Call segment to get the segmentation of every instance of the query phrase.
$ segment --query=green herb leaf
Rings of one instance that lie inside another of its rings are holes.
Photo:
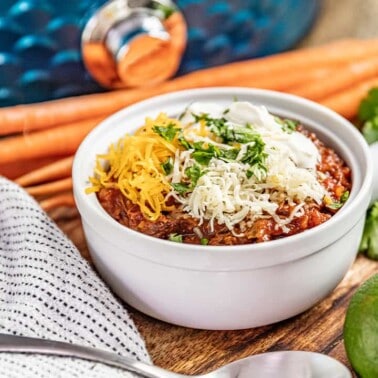
[[[367,213],[366,221],[364,227],[363,236],[359,247],[359,251],[365,254],[369,258],[376,260],[378,260],[378,200],[370,208]]]
[[[254,140],[256,133],[251,125],[247,124],[243,126],[234,125],[230,126],[225,118],[211,118],[208,114],[204,113],[199,115],[192,114],[196,122],[205,121],[206,126],[208,127],[211,132],[222,139],[223,143],[228,144],[236,142],[239,143],[246,143],[251,142]]]
[[[200,241],[201,245],[207,245],[209,242],[210,241],[206,238],[201,238]]]
[[[283,131],[289,134],[293,133],[297,128],[299,124],[299,122],[295,120],[288,119],[284,119],[279,117],[275,117],[276,121],[280,124]]]
[[[378,115],[370,119],[371,120],[366,121],[362,127],[362,131],[363,135],[368,143],[370,144],[376,142],[374,141],[378,141]]]
[[[161,164],[161,166],[165,175],[169,175],[173,170],[173,159],[171,157],[166,160],[166,161]]]
[[[198,180],[205,172],[205,170],[202,170],[200,165],[196,164],[195,164],[192,166],[188,167],[185,171],[185,173],[191,181],[191,183],[190,187],[192,188],[196,185]]]
[[[215,157],[219,157],[221,153],[221,150],[216,146],[210,143],[199,142],[195,142],[192,147],[195,151],[192,154],[193,159],[199,164],[207,166],[212,158]]]
[[[340,202],[344,204],[348,199],[350,195],[350,192],[348,191],[343,191],[345,192],[341,195],[340,200]]]
[[[218,157],[227,162],[234,161],[235,161],[238,155],[239,155],[240,149],[236,148],[232,148],[230,149],[220,149],[220,156]]]
[[[178,142],[187,150],[189,150],[193,148],[192,144],[187,140],[186,140],[184,136],[181,131],[178,137]]]
[[[254,141],[257,134],[253,129],[251,125],[247,124],[244,126],[233,125],[230,128],[227,124],[222,125],[216,124],[218,125],[214,124],[210,127],[210,131],[221,138],[225,144],[229,144],[234,142],[241,143],[248,143]]]
[[[361,102],[358,111],[358,118],[363,121],[366,121],[378,115],[378,88],[372,88],[368,93],[368,94]]]
[[[247,145],[246,151],[241,160],[242,163],[249,164],[250,168],[246,172],[247,178],[251,178],[253,175],[261,179],[265,175],[267,171],[266,163],[267,153],[263,150],[265,150],[265,144],[262,138],[259,134],[255,134],[254,142]]]
[[[251,178],[254,174],[254,170],[250,168],[246,171],[246,174],[247,178]]]
[[[349,191],[345,191],[341,196],[339,201],[335,201],[331,203],[326,205],[329,209],[336,210],[340,209],[345,203],[349,197]]]
[[[190,190],[189,184],[180,182],[181,183],[172,183],[171,185],[175,191],[179,193],[180,195],[185,194]]]
[[[361,128],[364,136],[368,143],[372,143],[378,140],[378,88],[372,88],[368,93],[368,94],[361,102],[359,107],[357,116],[360,123],[362,124]]]
[[[212,158],[214,157],[214,155],[208,152],[204,151],[196,151],[192,153],[192,156],[194,160],[200,164],[203,165],[207,166]]]
[[[179,234],[175,233],[173,233],[169,235],[168,240],[169,240],[174,242],[183,243],[183,236]]]
[[[172,142],[175,137],[180,130],[180,128],[176,127],[175,124],[171,123],[170,123],[166,126],[161,126],[157,125],[153,126],[153,131],[159,135],[166,140]]]

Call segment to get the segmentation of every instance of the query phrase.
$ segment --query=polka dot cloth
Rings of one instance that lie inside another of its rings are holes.
[[[128,313],[121,303],[96,274],[74,246],[28,194],[14,183],[0,177],[0,332],[69,342],[94,347],[124,355],[144,362],[151,363],[143,341]],[[84,377],[88,378],[117,377],[133,377],[133,374],[100,364],[77,359],[34,355],[0,353],[0,376],[4,378],[47,378]]]

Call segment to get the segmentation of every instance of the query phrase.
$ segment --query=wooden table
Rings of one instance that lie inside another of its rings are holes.
[[[130,313],[146,342],[147,348],[154,363],[159,366],[176,372],[190,374],[201,374],[212,370],[226,363],[251,355],[263,352],[285,350],[302,350],[320,352],[334,357],[350,367],[344,348],[342,331],[346,310],[352,295],[358,286],[373,274],[378,272],[378,263],[359,255],[343,280],[329,296],[311,309],[300,315],[273,325],[250,329],[234,331],[211,331],[190,329],[172,325],[153,319],[131,308]],[[80,219],[76,210],[61,209],[57,212],[50,214],[62,229],[75,244],[86,259],[90,260],[81,225]]]

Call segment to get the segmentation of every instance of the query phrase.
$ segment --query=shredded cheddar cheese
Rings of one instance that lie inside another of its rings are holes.
[[[162,164],[170,158],[174,157],[177,147],[177,141],[168,142],[152,130],[154,126],[159,125],[163,127],[172,124],[179,129],[180,125],[177,120],[168,118],[166,114],[161,114],[155,119],[147,118],[145,124],[133,135],[127,135],[120,139],[116,144],[112,144],[106,154],[97,156],[95,171],[95,175],[89,179],[92,186],[87,189],[87,193],[97,192],[102,188],[117,188],[131,201],[139,206],[143,214],[150,220],[155,220],[160,216],[162,211],[170,209],[165,202],[165,196],[171,191],[171,187],[162,169]]]

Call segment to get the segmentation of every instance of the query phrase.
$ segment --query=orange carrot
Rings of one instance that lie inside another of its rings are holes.
[[[73,155],[68,157],[64,158],[47,165],[45,165],[35,170],[31,170],[27,173],[17,178],[15,182],[24,187],[65,177],[71,176],[72,165],[73,161]]]
[[[274,75],[285,75],[290,72],[305,71],[310,68],[328,68],[334,65],[339,65],[359,59],[376,56],[378,52],[378,39],[363,40],[355,39],[347,39],[345,40],[339,40],[318,46],[303,48],[255,59],[232,63],[212,68],[195,71],[179,78],[175,79],[175,85],[180,87],[188,85],[192,88],[199,86],[229,85],[235,83],[241,86],[246,79],[251,80]]]
[[[72,179],[73,178],[69,177],[68,178],[64,178],[56,181],[46,183],[34,186],[27,187],[26,190],[30,195],[35,196],[44,196],[58,193],[59,192],[66,191],[72,189]]]
[[[328,77],[334,73],[341,65],[335,65],[326,68],[320,67],[310,68],[307,70],[300,70],[286,73],[282,75],[263,76],[259,78],[246,78],[243,83],[243,86],[257,88],[274,90],[279,91],[288,91],[292,88],[298,86],[304,82],[321,80]]]
[[[19,136],[5,138],[0,140],[0,164],[10,163],[16,161],[24,161],[30,159],[49,156],[66,156],[75,153],[76,149],[84,138],[103,118],[92,118],[87,120],[66,125]]]
[[[46,199],[40,201],[40,205],[45,211],[49,211],[59,207],[75,207],[75,202],[72,193],[61,193],[63,194],[56,195]]]
[[[32,170],[35,170],[46,165],[50,164],[58,159],[60,157],[51,156],[47,157],[34,159],[30,159],[26,162],[24,161],[20,161],[16,160],[16,161],[10,163],[0,164],[0,175],[8,178],[9,179],[13,180],[23,175]],[[0,154],[1,156],[1,151]]]
[[[152,96],[177,90],[210,86],[232,85],[241,86],[248,80],[252,87],[254,81],[264,76],[270,78],[274,75],[283,75],[301,70],[305,71],[310,68],[326,68],[332,65],[348,62],[365,57],[373,56],[378,54],[378,39],[364,40],[353,39],[333,42],[325,45],[295,50],[266,57],[248,60],[196,71],[153,87],[128,90],[122,90],[69,98],[36,104],[22,105],[0,109],[0,117],[1,133],[5,135],[16,132],[45,128],[78,121],[93,117],[109,115],[123,107]]]
[[[43,102],[39,103],[23,105],[18,105],[11,107],[5,107],[0,109],[0,135],[7,135],[18,132],[26,132],[74,123],[96,117],[104,117],[112,113],[126,105],[143,99],[154,93],[159,94],[158,88],[154,88],[154,92],[150,90],[145,92],[138,90],[120,90],[104,93],[99,93]]]
[[[334,93],[338,92],[362,81],[373,77],[378,76],[378,58],[373,58],[351,63],[347,65],[337,68],[337,70],[321,78],[309,80],[305,80],[299,85],[293,88],[286,90],[290,93],[305,97],[314,101],[319,100]]]
[[[334,94],[320,100],[319,103],[333,110],[346,118],[351,120],[356,117],[361,100],[365,97],[370,89],[378,86],[378,77],[366,80],[357,85],[350,88]]]

